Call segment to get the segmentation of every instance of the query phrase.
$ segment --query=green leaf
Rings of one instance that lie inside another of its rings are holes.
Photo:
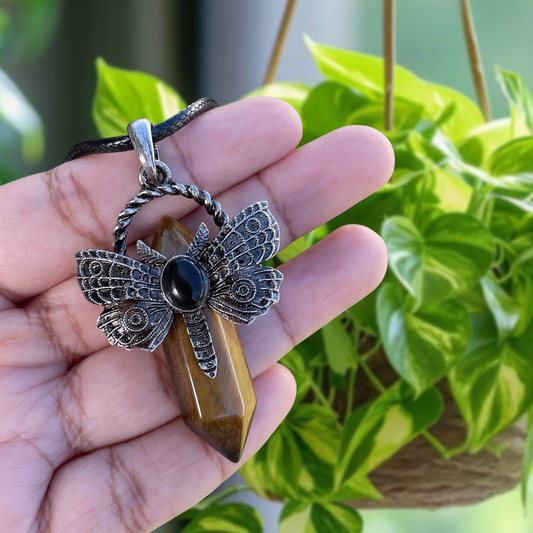
[[[336,476],[338,485],[352,477],[364,476],[371,472],[417,436],[436,422],[442,414],[443,401],[438,389],[431,389],[416,398],[414,392],[405,382],[398,382],[374,400],[360,407],[351,414],[345,422],[339,452]]]
[[[200,515],[206,512],[209,508],[238,493],[249,490],[249,487],[245,485],[237,485],[233,484],[221,490],[217,490],[207,496],[202,500],[179,515],[178,519],[180,523],[185,521],[189,522],[195,519]]]
[[[520,318],[521,310],[521,306],[504,290],[496,283],[492,275],[488,274],[481,279],[481,284],[485,300],[492,314],[498,329],[498,339],[500,343],[507,338],[514,330]]]
[[[302,116],[303,105],[311,90],[311,87],[302,83],[280,82],[276,82],[261,87],[249,93],[242,98],[242,99],[260,96],[268,96],[278,98],[285,101],[294,107],[298,113]]]
[[[145,73],[121,69],[109,66],[102,58],[98,58],[96,62],[97,74],[97,89],[93,106],[93,118],[100,136],[105,137],[121,135],[125,134],[127,126],[130,122],[140,117],[147,118],[153,123],[159,123],[182,110],[186,105],[184,101],[176,91],[164,82],[155,77]]]
[[[431,188],[431,192],[437,197],[437,201],[435,205],[439,207],[444,213],[461,212],[466,212],[471,201],[473,193],[473,188],[455,174],[436,168],[433,172],[434,182]]]
[[[395,116],[397,111],[396,106],[401,102],[406,103],[414,104],[425,111],[425,116],[437,121],[446,110],[454,109],[449,113],[448,120],[441,125],[443,130],[454,142],[462,139],[470,129],[483,123],[482,115],[476,105],[465,96],[451,89],[426,82],[405,68],[395,65],[394,69],[395,87]],[[321,73],[330,80],[343,84],[356,90],[368,98],[380,101],[380,113],[382,113],[384,89],[384,64],[382,58],[321,45],[306,37],[306,42]],[[403,115],[401,111],[398,116]],[[365,121],[359,123],[369,123]]]
[[[330,81],[319,84],[309,94],[303,106],[302,116],[306,128],[310,129],[315,137],[321,136],[334,130],[347,125],[347,120],[350,114],[356,109],[368,102],[367,99],[355,93],[344,85]]]
[[[240,472],[253,490],[264,497],[274,494],[282,498],[301,502],[320,501],[337,501],[349,498],[366,499],[377,499],[381,496],[365,475],[339,486],[334,485],[334,469],[340,437],[340,429],[335,412],[324,406],[314,404],[302,403],[295,405],[286,419],[257,454],[242,467]]]
[[[333,465],[339,438],[339,429],[335,412],[323,406],[301,403],[295,405],[285,420],[256,455],[241,468],[241,473],[253,489],[260,494],[272,493],[284,498],[304,501],[323,497],[333,491]]]
[[[525,414],[533,400],[533,328],[529,328],[520,336],[509,337],[502,343],[498,343],[497,330],[492,315],[473,315],[473,332],[471,345],[449,376],[449,380],[454,397],[469,428],[468,442],[473,453],[480,450],[497,434]]]
[[[189,524],[182,531],[182,533],[263,533],[263,521],[259,512],[251,506],[240,503],[229,503],[227,504],[217,504],[209,507],[201,513]]]
[[[420,307],[414,313],[407,305],[404,292],[398,284],[390,282],[381,286],[378,293],[377,308],[378,322],[384,348],[390,362],[396,370],[415,390],[419,394],[439,381],[457,362],[467,347],[470,336],[469,315],[463,303],[455,300]]]
[[[484,165],[495,150],[513,139],[513,133],[510,119],[506,118],[486,123],[470,132],[469,134],[458,147],[461,155],[466,163],[480,167]],[[521,135],[528,135],[528,130],[524,129]]]
[[[279,362],[290,370],[294,377],[297,385],[297,392],[295,402],[297,403],[303,399],[308,393],[312,379],[312,375],[309,368],[304,359],[296,348],[287,353]]]
[[[6,73],[0,69],[0,120],[6,123],[20,135],[22,142],[22,149],[23,157],[29,162],[34,163],[40,159],[44,152],[44,133],[42,123],[40,117],[30,103]]]
[[[513,140],[499,147],[492,155],[488,163],[489,170],[493,176],[502,176],[510,174],[518,174],[528,172],[533,172],[533,136],[529,136]]]
[[[285,506],[280,517],[280,524],[279,533],[361,533],[363,528],[363,523],[359,513],[353,509],[345,505],[337,503],[313,503],[308,505],[298,502],[289,501]]]
[[[321,73],[327,78],[357,90],[363,95],[373,99],[377,96],[383,96],[384,90],[384,74],[383,59],[376,57],[351,51],[334,48],[318,44],[306,36],[306,42]],[[407,70],[399,66],[395,66],[394,72],[395,80],[395,97],[414,102],[424,106],[433,101],[432,92],[426,83]]]
[[[340,501],[376,500],[381,500],[384,498],[372,483],[367,476],[353,476],[346,480],[330,495],[325,498],[329,501]]]
[[[379,232],[385,218],[393,216],[402,213],[404,208],[401,195],[393,191],[380,191],[367,197],[354,206],[350,208],[327,223],[327,227],[330,232],[346,224],[362,224],[377,232]]]
[[[502,89],[512,108],[524,122],[533,134],[533,99],[523,78],[515,73],[497,67],[497,75],[501,85]]]
[[[289,261],[312,246],[314,242],[314,233],[313,231],[301,237],[282,250],[277,254],[277,259],[284,263]]]
[[[332,370],[343,377],[349,369],[356,367],[356,359],[354,342],[346,330],[343,320],[343,315],[337,317],[323,327],[322,331],[325,349],[329,364]]]
[[[335,450],[338,442],[339,432],[335,414],[322,406],[311,404],[304,404],[294,409],[291,413],[289,421],[289,426],[295,438],[303,445],[302,449],[311,452],[316,457],[331,465],[335,460],[336,455]]]
[[[462,140],[474,129],[484,124],[484,118],[479,108],[474,102],[464,95],[450,88],[426,82],[432,93],[435,103],[432,107],[436,111],[450,109],[449,117],[438,128],[455,143],[459,143]]]
[[[346,124],[371,126],[382,131],[385,129],[385,115],[384,111],[385,107],[381,97],[378,101],[372,101],[359,107],[348,116]],[[394,127],[396,132],[400,132],[409,130],[415,127],[421,120],[424,108],[415,102],[399,98],[395,98],[394,103]]]
[[[377,291],[373,291],[349,309],[347,311],[357,327],[365,329],[376,337],[378,336],[378,329],[376,309]]]
[[[527,328],[531,326],[533,319],[533,277],[529,275],[523,275],[521,274],[514,277],[512,284],[512,296],[516,302],[517,301],[521,308],[521,315],[518,324],[516,325],[514,333],[517,335],[523,334]]]
[[[455,297],[465,292],[480,280],[490,267],[494,252],[494,243],[491,233],[477,220],[469,215],[458,213],[450,213],[439,217],[429,224],[422,235],[411,220],[404,217],[392,217],[384,222],[381,233],[387,245],[389,256],[389,263],[396,276],[418,303],[434,303]]]

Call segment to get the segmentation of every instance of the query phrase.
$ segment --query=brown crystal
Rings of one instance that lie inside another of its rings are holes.
[[[177,314],[170,331],[162,344],[170,371],[182,418],[189,428],[217,451],[233,462],[238,462],[242,454],[256,405],[256,398],[253,383],[235,324],[225,320],[208,308],[204,308],[205,314],[218,359],[218,371],[215,378],[207,377],[198,365],[181,313]],[[168,258],[175,254],[184,254],[193,237],[190,231],[174,219],[167,216],[162,219],[155,237],[152,247]]]

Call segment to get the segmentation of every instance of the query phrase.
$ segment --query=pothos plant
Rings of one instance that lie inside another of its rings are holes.
[[[360,515],[346,501],[382,498],[369,474],[417,437],[428,438],[443,456],[486,449],[497,435],[533,409],[533,99],[520,75],[497,68],[497,75],[510,106],[510,118],[485,123],[477,105],[455,90],[424,81],[403,68],[395,66],[394,131],[384,131],[383,62],[378,58],[306,41],[324,81],[313,88],[299,83],[277,83],[263,87],[247,96],[270,95],[285,99],[298,110],[304,126],[302,145],[345,125],[362,124],[382,130],[393,144],[397,164],[391,182],[375,194],[278,253],[279,262],[286,262],[346,222],[363,224],[380,233],[389,251],[389,270],[380,288],[341,315],[286,355],[282,361],[293,373],[299,385],[296,402],[287,418],[260,451],[240,471],[249,488],[266,498],[284,501],[279,531],[332,532],[359,532],[363,527]],[[97,60],[98,86],[93,110],[95,122],[102,137],[123,134],[128,122],[143,115],[158,123],[185,106],[183,99],[169,86],[147,74],[115,69]],[[247,505],[222,502],[223,494],[209,498],[180,517],[186,532],[225,530],[255,532],[263,530],[259,514]],[[430,433],[443,413],[443,399],[439,387],[446,380],[467,429],[467,440],[457,449],[449,450]],[[394,373],[396,382],[383,384],[372,369],[372,359],[384,354]],[[376,390],[370,402],[358,396],[357,382],[363,376]],[[524,486],[532,465],[533,431],[531,427],[524,465]]]

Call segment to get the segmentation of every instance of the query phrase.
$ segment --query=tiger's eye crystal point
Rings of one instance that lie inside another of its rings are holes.
[[[213,378],[206,376],[200,368],[192,347],[182,315],[178,313],[168,335],[162,344],[171,375],[182,417],[186,425],[203,440],[232,462],[238,462],[242,455],[256,406],[256,397],[253,383],[235,324],[227,321],[206,307],[203,307],[215,349],[218,361],[217,375]],[[152,247],[167,257],[185,254],[193,236],[189,230],[171,217],[166,216],[162,219],[155,237]]]

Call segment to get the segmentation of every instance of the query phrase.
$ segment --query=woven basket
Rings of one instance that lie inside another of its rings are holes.
[[[495,439],[495,443],[502,446],[503,450],[499,455],[484,450],[476,454],[463,453],[447,460],[440,457],[437,451],[422,437],[417,438],[382,465],[369,476],[384,498],[380,501],[354,501],[345,503],[361,509],[434,508],[475,504],[512,489],[520,483],[522,463],[527,435],[526,422],[522,420],[504,431]],[[466,426],[455,404],[445,381],[439,387],[444,396],[445,408],[443,416],[431,429],[431,433],[448,448],[454,448],[465,442]],[[372,370],[384,384],[392,384],[397,378],[383,354],[378,354],[369,361]],[[363,403],[376,397],[375,390],[363,375],[356,384],[357,403]]]

